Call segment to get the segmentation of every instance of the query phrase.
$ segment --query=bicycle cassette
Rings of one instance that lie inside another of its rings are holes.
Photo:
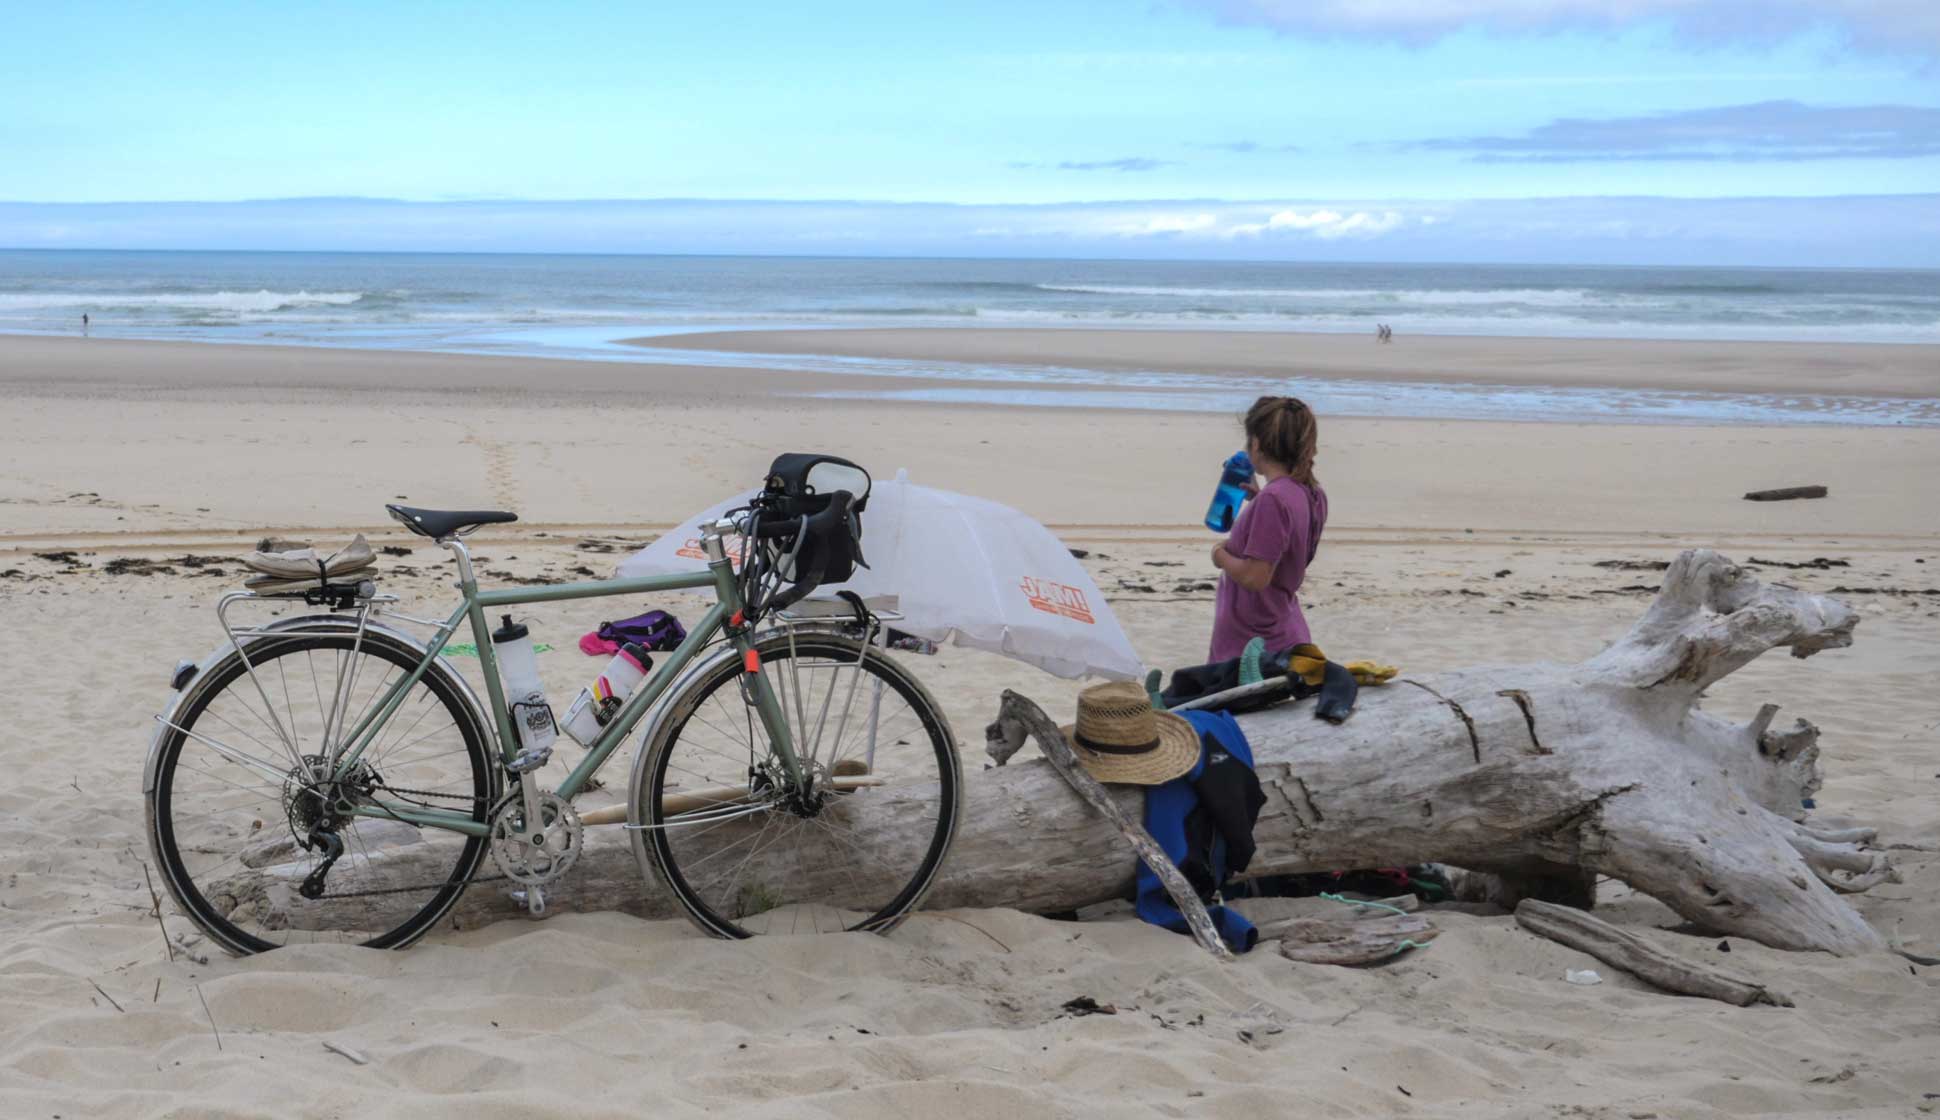
[[[527,828],[524,793],[515,789],[494,811],[489,846],[494,863],[506,878],[529,887],[552,882],[564,875],[576,861],[582,849],[584,833],[580,817],[569,803],[549,792],[535,794],[540,821],[537,828]]]

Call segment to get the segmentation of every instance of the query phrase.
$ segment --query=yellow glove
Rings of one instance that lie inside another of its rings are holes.
[[[1359,685],[1382,685],[1398,674],[1398,667],[1391,665],[1384,665],[1371,660],[1356,660],[1345,664],[1345,668],[1351,673]]]

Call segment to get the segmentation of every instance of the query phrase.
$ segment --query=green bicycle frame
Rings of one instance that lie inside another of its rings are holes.
[[[469,620],[483,675],[501,760],[508,763],[517,755],[519,743],[504,695],[487,620],[487,610],[519,605],[713,587],[717,600],[647,681],[635,690],[554,793],[567,801],[575,798],[701,650],[725,628],[735,650],[745,659],[753,648],[745,628],[726,625],[743,607],[731,565],[724,557],[711,559],[706,572],[512,589],[479,590],[463,543],[446,541],[459,560],[462,601],[433,637],[420,664],[385,692],[382,701],[341,738],[334,776],[346,777],[408,694],[434,663],[462,620]],[[440,828],[472,836],[486,836],[491,824],[451,811],[378,803],[356,807],[356,815]],[[752,688],[757,711],[792,783],[802,781],[802,773],[782,707],[763,674],[754,673]]]

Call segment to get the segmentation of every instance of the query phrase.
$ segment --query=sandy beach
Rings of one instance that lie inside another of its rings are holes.
[[[442,614],[452,599],[446,555],[384,520],[382,503],[517,510],[523,520],[476,536],[483,569],[517,579],[585,578],[699,507],[755,482],[776,451],[816,449],[1014,505],[1052,526],[1085,560],[1148,665],[1201,661],[1212,624],[1210,537],[1197,523],[1220,462],[1240,441],[1236,417],[1160,411],[1010,408],[822,399],[807,393],[898,384],[789,371],[179,343],[0,337],[0,630],[17,709],[0,734],[12,780],[0,794],[0,1113],[9,1116],[691,1116],[1449,1116],[1715,1117],[1752,1115],[1909,1116],[1940,1106],[1940,971],[1885,953],[1846,960],[1672,933],[1674,913],[1614,882],[1603,884],[1599,914],[1790,992],[1797,1007],[1744,1009],[1670,996],[1477,909],[1436,909],[1442,935],[1429,948],[1366,971],[1290,963],[1268,948],[1221,967],[1184,938],[1122,918],[1074,924],[1000,909],[917,915],[891,936],[711,942],[688,925],[597,912],[440,931],[404,954],[307,946],[238,961],[202,945],[165,952],[144,878],[141,765],[171,667],[220,641],[211,604],[239,578],[234,558],[267,533],[335,545],[357,532],[411,553],[386,559],[382,581],[416,614]],[[1940,955],[1940,428],[1469,422],[1322,417],[1318,469],[1334,511],[1303,597],[1318,640],[1336,657],[1379,657],[1411,672],[1591,656],[1644,611],[1655,575],[1597,566],[1714,546],[1773,580],[1844,597],[1863,617],[1855,645],[1801,662],[1773,654],[1728,678],[1704,706],[1742,721],[1767,700],[1824,728],[1820,820],[1878,827],[1904,878],[1855,898],[1863,915],[1910,953]],[[1327,376],[1744,392],[1940,397],[1940,364],[1931,347],[1440,339],[1376,348],[1366,339],[1188,332],[898,330],[700,334],[651,344],[699,349]],[[981,730],[1007,686],[1068,713],[1078,686],[992,656],[949,648],[908,662],[943,703],[970,766],[981,764]],[[597,602],[536,609],[542,671],[555,702],[598,667],[572,641],[614,610]],[[1823,501],[1751,503],[1747,489],[1825,483]],[[1119,1012],[1072,1018],[1062,1004],[1085,995]],[[1565,983],[1566,968],[1603,971],[1594,988]],[[164,901],[168,934],[192,928]]]

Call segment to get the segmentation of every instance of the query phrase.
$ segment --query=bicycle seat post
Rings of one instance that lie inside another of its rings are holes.
[[[460,539],[453,537],[437,541],[440,545],[451,551],[455,558],[459,570],[460,582],[458,586],[462,589],[469,588],[475,585],[475,577],[470,555],[468,549]]]

